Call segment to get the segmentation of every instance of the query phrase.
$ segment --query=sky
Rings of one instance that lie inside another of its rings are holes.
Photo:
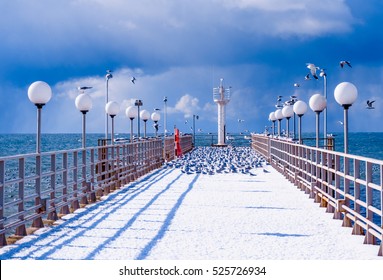
[[[83,86],[93,87],[85,92],[92,97],[93,107],[87,114],[87,133],[101,133],[105,131],[106,70],[112,70],[113,78],[108,81],[108,100],[120,103],[120,112],[115,118],[115,132],[130,132],[130,122],[124,111],[136,98],[143,101],[142,109],[153,112],[155,108],[161,109],[160,132],[164,127],[164,97],[167,97],[167,128],[170,132],[175,125],[184,133],[191,132],[193,115],[197,116],[196,131],[217,132],[217,106],[213,101],[213,88],[218,87],[222,77],[224,86],[231,89],[231,98],[226,107],[226,132],[261,132],[271,124],[268,120],[269,113],[275,111],[277,96],[287,101],[293,94],[306,103],[314,93],[324,94],[324,78],[304,80],[308,71],[305,63],[313,63],[327,72],[327,96],[328,132],[342,132],[343,109],[334,99],[334,90],[337,84],[346,81],[353,83],[358,88],[358,98],[349,111],[349,130],[354,132],[369,131],[382,131],[383,103],[382,93],[383,87],[383,2],[379,0],[364,1],[360,0],[182,0],[138,0],[57,0],[18,0],[10,1],[0,0],[1,9],[0,24],[0,133],[36,133],[36,108],[28,99],[27,92],[30,84],[39,80],[47,82],[52,90],[52,98],[42,109],[42,133],[80,133],[82,116],[75,106],[75,98],[80,93],[77,88]],[[315,114],[309,109],[303,118],[303,131],[315,132]],[[366,109],[366,100],[375,100],[373,111]],[[338,63],[342,60],[349,60],[352,66],[341,68]],[[148,121],[148,132],[154,132],[153,123]],[[133,75],[136,79],[135,84],[130,81]]]

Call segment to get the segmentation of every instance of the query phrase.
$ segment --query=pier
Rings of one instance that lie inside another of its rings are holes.
[[[20,190],[17,198],[2,204],[1,229],[4,245],[0,252],[0,259],[208,259],[382,259],[382,187],[381,180],[383,162],[379,161],[296,144],[290,141],[253,134],[250,152],[255,154],[258,161],[253,169],[225,167],[211,174],[198,171],[197,167],[187,168],[182,163],[183,157],[176,159],[174,155],[174,139],[169,137],[165,146],[160,139],[129,144],[91,148],[85,154],[79,150],[0,158],[0,179],[3,203],[5,198],[4,190],[12,186]],[[220,151],[225,151],[239,157],[245,151],[231,147],[214,147]],[[181,142],[182,149],[187,153],[191,148],[191,136],[185,136]],[[9,160],[18,166],[11,177],[8,172]],[[32,193],[26,194],[25,187],[32,183],[35,187]],[[35,163],[37,167],[32,176],[25,171],[34,170]],[[164,157],[169,160],[168,164],[164,164]]]

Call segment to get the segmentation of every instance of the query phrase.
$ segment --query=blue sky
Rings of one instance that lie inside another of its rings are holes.
[[[314,93],[323,92],[323,79],[303,81],[308,71],[305,64],[309,62],[326,69],[328,85],[328,132],[343,131],[338,121],[343,119],[343,111],[333,97],[334,88],[339,82],[348,81],[354,83],[358,89],[358,99],[349,111],[350,131],[383,131],[381,120],[383,116],[383,2],[379,0],[321,0],[148,0],[135,1],[129,0],[16,0],[10,1],[0,0],[1,7],[0,28],[0,133],[34,133],[36,129],[36,109],[27,97],[27,90],[32,81],[43,80],[52,86],[53,97],[43,109],[42,132],[52,133],[81,132],[81,116],[74,104],[78,86],[92,86],[88,93],[93,99],[93,108],[87,115],[87,132],[104,132],[105,80],[106,69],[112,69],[114,78],[109,81],[109,99],[121,103],[121,113],[115,118],[116,132],[128,132],[130,123],[125,114],[125,109],[134,99],[143,99],[144,109],[163,108],[163,97],[168,96],[168,129],[174,125],[189,133],[193,114],[200,116],[195,127],[205,132],[217,132],[217,109],[212,99],[212,88],[219,85],[220,78],[224,78],[224,85],[233,87],[231,100],[227,107],[227,128],[229,132],[248,130],[260,132],[268,124],[268,114],[275,109],[276,97],[281,94],[287,100],[292,93],[307,102]],[[305,131],[315,131],[315,114],[309,110],[303,120]],[[375,110],[365,110],[367,99],[375,100]],[[352,67],[339,68],[339,60],[351,60]],[[137,78],[136,85],[130,82],[131,75]],[[300,83],[300,88],[293,87],[294,83]]]

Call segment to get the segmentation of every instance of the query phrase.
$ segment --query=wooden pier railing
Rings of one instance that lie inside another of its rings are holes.
[[[380,244],[378,255],[383,257],[383,161],[312,147],[297,144],[293,142],[256,134],[252,134],[252,148],[262,155],[282,174],[299,188],[306,193],[329,212],[334,213],[334,218],[343,220],[343,226],[352,227],[352,234],[364,235],[364,244]]]
[[[174,158],[174,137],[167,137],[164,144],[162,139],[156,138],[131,143],[92,147],[91,148],[29,154],[4,157],[0,157],[0,246],[6,245],[25,236],[34,230],[52,222],[73,211],[90,203],[96,202],[100,197],[109,193],[161,166],[166,155],[165,159],[170,160]],[[191,149],[192,136],[182,136],[181,147],[186,152]]]

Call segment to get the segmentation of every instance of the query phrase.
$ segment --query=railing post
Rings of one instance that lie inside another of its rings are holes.
[[[4,206],[0,208],[0,232],[1,230],[0,237],[0,246],[4,246],[7,245],[6,237],[5,236],[5,232],[3,232],[4,228],[4,220],[5,222],[4,213],[5,198],[4,196],[5,186],[4,188],[5,182],[5,162],[2,160],[0,160],[0,203]]]
[[[73,153],[73,196],[71,205],[72,211],[74,211],[80,208],[80,205],[78,199],[78,153],[79,152],[75,151]]]
[[[48,205],[47,204],[48,209],[45,210],[49,213],[48,214],[47,219],[50,220],[54,220],[52,221],[58,220],[58,217],[55,204],[56,194],[56,177],[57,179],[56,172],[56,155],[54,152],[51,156],[51,166],[50,170],[52,174],[50,178],[50,195],[49,197],[50,201]],[[52,211],[50,211],[49,207],[53,207]]]
[[[40,216],[41,208],[41,181],[42,169],[41,162],[42,164],[41,154],[37,154],[36,157],[36,173],[37,177],[35,181],[35,192],[37,196],[35,200],[35,206],[40,208],[36,210],[35,213],[40,215],[35,219],[34,219],[32,223],[32,227],[39,228],[45,227],[44,226],[41,215]]]
[[[61,208],[60,213],[60,214],[65,215],[70,213],[68,202],[68,197],[67,199],[68,191],[68,154],[66,151],[63,155],[63,160],[62,164],[63,168],[63,200],[64,206]]]
[[[372,207],[373,195],[372,189],[369,185],[372,181],[372,163],[370,162],[366,162],[366,205],[367,203],[366,212],[366,217],[368,221],[373,222],[373,213],[370,208],[371,205]],[[370,224],[366,224],[366,233],[365,237],[364,244],[376,244],[376,241],[374,236],[369,232],[370,228]]]

